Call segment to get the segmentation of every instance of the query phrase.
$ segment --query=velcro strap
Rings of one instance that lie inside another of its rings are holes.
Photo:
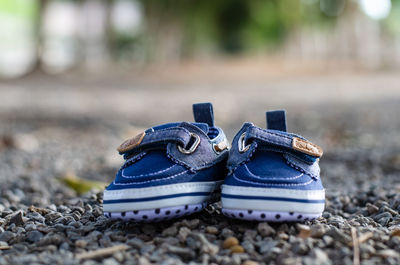
[[[304,139],[291,135],[277,132],[273,132],[253,126],[252,126],[247,129],[246,134],[245,141],[248,141],[250,139],[255,139],[259,142],[266,144],[272,145],[285,148],[285,149],[297,151],[314,157],[321,157],[323,153],[322,148]]]
[[[187,146],[191,138],[191,133],[184,128],[180,127],[173,127],[159,130],[142,132],[134,137],[127,140],[122,143],[116,150],[121,154],[133,151],[136,149],[142,150],[149,147],[153,147],[159,145],[164,145],[170,142],[175,142],[179,144],[183,147]]]

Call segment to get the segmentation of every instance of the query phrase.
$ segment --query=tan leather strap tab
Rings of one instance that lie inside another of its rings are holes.
[[[119,153],[123,153],[133,149],[134,148],[141,144],[141,143],[143,139],[146,134],[147,133],[143,132],[134,137],[127,140],[122,143],[117,149],[117,150]]]
[[[217,152],[221,152],[229,148],[229,145],[227,141],[225,140],[223,141],[219,142],[221,143],[215,144],[213,146],[215,151]]]
[[[317,157],[321,157],[323,154],[323,149],[317,145],[314,144],[308,141],[301,139],[297,137],[293,137],[292,145],[293,149],[309,155]]]

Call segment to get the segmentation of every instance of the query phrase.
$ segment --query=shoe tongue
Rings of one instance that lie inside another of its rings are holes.
[[[285,132],[287,132],[286,119],[286,115],[285,110],[276,110],[274,111],[270,111],[266,112],[267,128],[271,130],[275,130]]]

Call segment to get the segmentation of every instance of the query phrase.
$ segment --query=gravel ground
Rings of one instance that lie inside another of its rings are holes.
[[[108,115],[59,111],[45,111],[38,107],[14,109],[0,108],[0,203],[0,264],[175,264],[229,264],[236,265],[275,264],[400,264],[400,127],[398,98],[377,98],[373,100],[351,104],[330,103],[316,104],[306,107],[292,103],[284,106],[289,110],[289,128],[311,139],[325,148],[325,154],[321,160],[322,176],[327,192],[326,209],[322,217],[314,221],[301,224],[283,223],[262,223],[231,220],[221,215],[219,204],[210,205],[205,211],[183,219],[155,224],[141,224],[110,221],[101,214],[102,191],[92,191],[79,195],[60,181],[60,177],[71,174],[90,180],[110,181],[121,162],[114,148],[125,138],[140,128],[135,126],[146,126],[170,120],[164,113],[156,119],[159,109],[153,109],[149,115],[127,120],[111,110]],[[244,119],[262,125],[263,115],[254,111],[266,107],[248,102],[250,106],[239,116],[224,117],[222,124],[231,138]],[[181,112],[190,107],[190,102],[178,108],[172,117],[179,119]],[[216,103],[216,113],[223,113]]]

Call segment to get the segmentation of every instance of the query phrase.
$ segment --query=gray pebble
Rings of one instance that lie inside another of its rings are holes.
[[[17,226],[22,226],[24,223],[23,216],[21,211],[18,212],[12,216],[10,220],[9,219],[9,224],[15,224]]]
[[[318,248],[315,248],[311,250],[311,257],[313,257],[315,262],[314,264],[317,265],[331,265],[332,263],[332,262],[329,258],[327,254],[322,250]]]
[[[272,239],[266,239],[258,244],[259,246],[259,252],[263,254],[271,251],[271,249],[275,247],[277,243]]]
[[[120,263],[116,260],[113,258],[106,258],[108,259],[104,259],[102,262],[103,265],[119,265]]]
[[[0,241],[8,242],[15,237],[15,234],[9,231],[5,231],[1,233],[0,234]]]
[[[380,209],[376,206],[370,203],[367,203],[366,205],[368,213],[372,215],[373,214],[378,212],[379,210]]]
[[[391,214],[387,212],[382,212],[384,213],[381,213],[373,217],[374,220],[377,221],[378,221],[382,218],[392,218],[392,215]]]
[[[171,226],[163,230],[162,233],[163,236],[175,236],[177,234],[178,230],[176,226],[174,225],[172,226]]]
[[[257,227],[257,230],[261,236],[265,237],[270,236],[275,234],[275,231],[268,223],[264,222],[263,223],[259,223]]]
[[[179,256],[180,256],[185,259],[193,259],[195,256],[195,252],[189,248],[185,248],[173,246],[168,246],[167,252],[175,254]]]
[[[34,243],[40,241],[44,236],[41,232],[37,231],[31,231],[26,234],[26,240],[31,243]]]

